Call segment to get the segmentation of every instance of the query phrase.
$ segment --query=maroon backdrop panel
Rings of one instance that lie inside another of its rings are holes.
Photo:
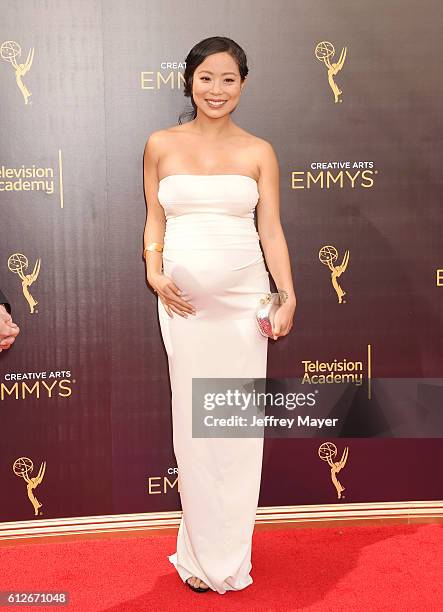
[[[290,252],[298,303],[293,331],[269,346],[268,375],[288,389],[289,379],[300,378],[306,392],[317,390],[343,418],[340,432],[307,431],[293,438],[266,440],[260,506],[442,499],[442,478],[436,478],[442,452],[443,282],[441,188],[441,136],[440,19],[440,3],[432,0],[425,14],[418,0],[401,3],[309,2],[282,0],[275,6],[263,1],[191,3],[99,0],[19,0],[3,8],[0,47],[2,141],[0,169],[1,224],[0,283],[21,331],[11,350],[0,352],[0,486],[3,493],[1,521],[174,510],[180,508],[172,443],[168,365],[160,334],[155,296],[147,286],[141,253],[146,210],[143,191],[143,149],[150,132],[173,125],[189,100],[183,97],[184,58],[195,42],[212,35],[230,36],[247,50],[250,72],[241,103],[232,118],[242,127],[272,143],[281,164],[281,217]],[[359,368],[360,379],[340,378],[344,367]],[[332,383],[322,375],[341,368]],[[341,461],[337,483],[330,477]]]

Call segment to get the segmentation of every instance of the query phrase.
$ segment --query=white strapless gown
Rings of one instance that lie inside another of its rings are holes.
[[[158,199],[165,211],[166,223],[163,257],[164,273],[174,281],[180,290],[189,295],[197,313],[186,318],[174,312],[171,320],[159,298],[158,311],[162,336],[168,358],[172,397],[173,446],[178,468],[179,489],[183,511],[177,539],[176,552],[168,557],[184,581],[193,575],[203,580],[214,590],[222,594],[229,590],[240,590],[251,584],[251,546],[260,486],[264,438],[192,438],[192,377],[266,378],[268,339],[260,334],[254,316],[260,297],[270,290],[269,275],[265,267],[258,234],[254,224],[254,214],[259,195],[256,181],[245,175],[199,175],[173,174],[159,181]]]

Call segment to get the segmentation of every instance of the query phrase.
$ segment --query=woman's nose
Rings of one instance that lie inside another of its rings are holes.
[[[218,93],[222,93],[222,89],[221,85],[217,84],[217,82],[216,81],[211,89],[211,93],[217,94]]]

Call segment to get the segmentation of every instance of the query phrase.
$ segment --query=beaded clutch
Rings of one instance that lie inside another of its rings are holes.
[[[273,325],[274,316],[281,303],[281,298],[280,293],[274,293],[270,292],[260,299],[260,304],[256,310],[256,319],[260,333],[266,337],[273,337],[272,329]]]

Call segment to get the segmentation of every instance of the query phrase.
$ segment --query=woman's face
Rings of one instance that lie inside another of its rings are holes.
[[[237,63],[229,53],[225,52],[220,52],[208,56],[196,69],[193,76],[193,82],[192,93],[194,101],[199,110],[210,117],[217,118],[232,112],[239,102],[241,91],[244,85],[241,81]]]

